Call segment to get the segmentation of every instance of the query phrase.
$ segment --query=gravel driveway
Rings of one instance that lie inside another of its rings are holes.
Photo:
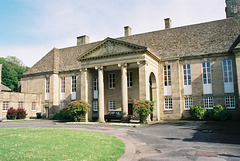
[[[11,122],[0,123],[0,128],[28,127],[41,128],[66,128],[88,130],[95,131],[108,134],[113,135],[123,140],[126,146],[126,152],[120,160],[142,160],[147,161],[162,160],[166,161],[171,160],[194,160],[219,161],[223,160],[240,161],[240,122],[193,122],[185,121],[165,122],[161,122],[157,124],[137,127],[137,128],[132,127],[116,126],[90,125],[68,125],[50,120],[35,120],[33,121]]]

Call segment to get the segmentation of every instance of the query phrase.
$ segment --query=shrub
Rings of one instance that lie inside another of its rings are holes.
[[[17,114],[17,119],[25,119],[28,114],[24,108],[19,108],[16,110]]]
[[[140,122],[141,124],[145,124],[147,123],[147,119],[149,115],[153,113],[154,107],[154,101],[144,100],[135,100],[134,103],[134,111],[135,111],[139,114],[140,118]]]
[[[193,119],[198,120],[204,120],[205,119],[207,115],[207,111],[204,107],[196,105],[197,106],[194,106],[190,107],[190,113]]]
[[[213,109],[209,111],[209,115],[210,119],[215,120],[222,121],[230,119],[230,114],[228,110],[224,107],[220,105],[215,105]]]
[[[55,114],[54,119],[61,120],[73,120],[73,118],[71,114],[69,113],[67,108],[63,108],[65,109],[60,110],[60,112]]]
[[[17,116],[17,114],[16,110],[12,107],[8,109],[6,117],[8,118],[6,119],[10,119],[15,120]]]

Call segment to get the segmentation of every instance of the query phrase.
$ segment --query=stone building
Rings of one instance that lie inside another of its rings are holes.
[[[22,93],[12,92],[12,90],[5,86],[1,84],[2,65],[1,63],[0,66],[0,117],[1,115],[4,119],[6,117],[7,111],[10,107],[12,107],[16,109],[19,107],[24,108],[28,114],[27,117],[36,117],[36,113],[39,112],[41,112],[41,109],[43,109],[44,102],[41,102],[42,98],[42,94],[41,93],[37,93],[35,92],[34,94],[28,93]]]
[[[169,119],[178,119],[189,116],[189,110],[191,105],[202,105],[208,109],[213,108],[214,105],[220,104],[227,107],[232,114],[234,118],[240,118],[239,96],[240,88],[240,17],[235,17],[216,21],[181,27],[171,28],[171,19],[165,19],[165,29],[136,35],[131,35],[131,28],[127,26],[124,29],[125,36],[117,38],[107,38],[101,41],[89,43],[89,36],[83,36],[77,37],[77,46],[59,49],[54,48],[48,53],[29,70],[23,76],[21,80],[21,85],[22,93],[41,93],[43,96],[41,101],[45,103],[42,112],[48,117],[52,117],[55,113],[64,108],[69,101],[80,99],[84,100],[92,104],[92,108],[88,115],[89,120],[97,119],[102,123],[104,120],[104,115],[110,111],[122,111],[125,116],[133,113],[133,99],[142,99],[153,100],[156,102],[152,120]]]
[[[226,7],[225,9],[226,13],[226,17],[228,18],[240,16],[240,0],[226,0]]]

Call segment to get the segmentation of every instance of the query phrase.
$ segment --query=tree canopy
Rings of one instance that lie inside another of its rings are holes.
[[[21,78],[22,74],[30,68],[26,66],[25,66],[22,61],[17,58],[14,56],[9,56],[6,58],[0,57],[0,64],[2,64],[2,84],[17,92],[18,90],[18,82]]]

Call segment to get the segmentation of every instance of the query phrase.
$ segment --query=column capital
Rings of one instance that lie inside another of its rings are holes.
[[[95,70],[99,70],[97,69],[102,70],[104,69],[104,66],[95,66]]]
[[[129,65],[126,63],[120,63],[119,62],[118,67],[127,67]]]
[[[148,64],[146,60],[142,60],[144,61],[137,61],[137,63],[139,66],[142,65],[147,65]]]
[[[87,72],[87,68],[80,68],[80,72]]]

